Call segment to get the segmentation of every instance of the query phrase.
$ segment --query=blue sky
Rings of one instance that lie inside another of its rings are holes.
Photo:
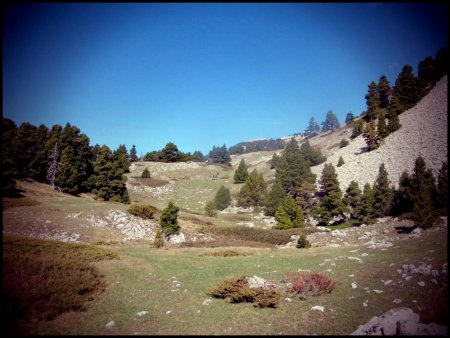
[[[403,65],[410,64],[416,73],[418,62],[428,55],[434,56],[438,49],[448,44],[448,4],[366,3],[213,3],[205,4],[175,3],[167,4],[145,3],[75,3],[41,4],[3,4],[3,116],[10,118],[18,125],[25,121],[35,125],[74,124],[89,136],[91,145],[105,144],[114,149],[124,143],[129,150],[134,143],[139,154],[163,148],[167,142],[174,142],[182,152],[200,150],[206,155],[213,145],[231,146],[241,141],[267,137],[275,138],[304,131],[312,115],[318,123],[323,121],[328,110],[332,110],[342,124],[350,109],[356,116],[366,109],[365,98],[368,84],[385,73],[392,86]]]

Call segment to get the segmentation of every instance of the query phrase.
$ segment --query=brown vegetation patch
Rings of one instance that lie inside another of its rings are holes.
[[[201,254],[200,256],[214,256],[219,257],[217,256],[224,257],[245,256],[254,255],[251,253],[244,252],[240,252],[233,250],[220,250],[222,251],[218,251],[206,253]]]
[[[297,294],[299,298],[303,300],[308,298],[312,296],[316,296],[320,295],[324,293],[330,293],[337,286],[336,282],[332,280],[328,277],[320,273],[302,273],[299,272],[295,273],[287,273],[282,281],[290,285],[287,291]]]
[[[152,178],[132,177],[133,181],[139,185],[147,186],[152,187],[156,187],[165,185],[170,183],[169,181],[160,179]]]
[[[3,305],[4,323],[8,324],[7,331],[12,334],[15,330],[14,325],[17,320],[26,318],[30,320],[50,320],[67,311],[78,311],[86,309],[86,301],[95,299],[92,297],[102,291],[105,286],[98,271],[91,263],[95,261],[118,258],[117,254],[111,251],[88,245],[27,238],[15,236],[5,236],[3,240]]]
[[[4,197],[2,205],[3,205],[3,210],[14,207],[31,206],[42,204],[40,202],[29,198],[24,197],[20,198],[8,198]]]

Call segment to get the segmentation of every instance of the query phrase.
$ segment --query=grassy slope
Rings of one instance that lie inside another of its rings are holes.
[[[422,321],[437,321],[444,324],[447,314],[447,286],[431,284],[429,278],[416,275],[402,287],[397,283],[401,278],[396,271],[402,264],[426,262],[440,268],[446,261],[447,242],[445,236],[429,233],[420,238],[397,242],[395,247],[385,251],[362,249],[355,253],[349,252],[355,248],[316,248],[305,250],[290,249],[280,250],[274,249],[236,248],[237,251],[252,252],[251,256],[224,257],[200,256],[219,249],[190,248],[166,250],[151,249],[147,244],[131,244],[118,247],[121,260],[95,263],[106,276],[109,287],[103,297],[94,303],[87,312],[65,314],[53,321],[39,324],[36,332],[40,334],[101,334],[105,333],[126,334],[329,334],[348,334],[375,315],[379,315],[395,306],[392,302],[396,297],[403,300],[401,306],[410,307],[420,314]],[[214,299],[212,304],[205,306],[201,303],[207,298],[206,291],[229,277],[244,274],[261,276],[271,281],[278,282],[286,272],[294,272],[300,269],[307,269],[326,273],[339,283],[338,287],[330,294],[301,301],[294,299],[291,303],[284,300],[278,309],[257,309],[248,304],[229,304],[222,300]],[[116,328],[108,330],[103,327],[110,319],[117,322]],[[310,310],[315,304],[325,306],[325,313]],[[383,290],[381,294],[367,293],[364,288]],[[349,255],[360,257],[364,263],[348,259]],[[173,278],[182,285],[173,291]],[[355,280],[358,284],[358,289],[352,289],[349,284]],[[419,280],[426,281],[426,288],[416,285]],[[136,313],[144,310],[150,312],[139,318]],[[380,280],[394,280],[386,287]],[[334,260],[334,267],[324,259]],[[361,305],[368,299],[368,307]],[[365,251],[370,256],[360,256]],[[434,253],[428,250],[433,247]]]

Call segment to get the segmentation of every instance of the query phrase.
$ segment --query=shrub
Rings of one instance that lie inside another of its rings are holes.
[[[128,212],[133,215],[139,217],[146,219],[153,219],[155,214],[157,210],[154,206],[150,205],[134,205],[129,208],[128,207]]]
[[[164,242],[161,229],[157,229],[154,241],[154,245],[156,248],[160,248],[163,247],[164,243]]]
[[[215,207],[217,209],[222,210],[228,207],[231,203],[231,199],[230,190],[224,186],[222,185],[217,192],[214,199]]]
[[[309,248],[311,247],[311,243],[307,240],[307,236],[304,234],[302,234],[299,238],[297,242],[296,248]]]
[[[214,200],[211,200],[207,202],[205,206],[205,214],[210,217],[215,217],[217,215],[216,208],[216,204]]]
[[[285,281],[290,281],[292,284],[288,291],[299,295],[299,298],[303,300],[308,298],[308,297],[320,295],[324,293],[330,293],[335,288],[337,284],[332,280],[323,274],[313,272],[315,273],[304,274],[306,273],[296,273],[289,275],[285,276]]]
[[[242,256],[246,256],[253,255],[250,253],[240,252],[233,250],[223,250],[219,251],[201,254],[200,256],[212,256],[229,257]]]
[[[343,165],[344,164],[346,163],[344,161],[341,155],[338,160],[337,167],[339,167]]]
[[[168,205],[162,212],[160,218],[160,224],[163,232],[168,235],[179,234],[180,230],[180,226],[177,222],[177,218],[179,209],[179,207],[175,205],[172,201],[169,201]]]
[[[207,294],[216,298],[222,298],[232,303],[247,302],[254,303],[254,307],[270,307],[274,308],[278,306],[280,297],[278,292],[271,290],[266,290],[262,288],[250,288],[248,284],[246,276],[241,276],[239,277],[233,277],[220,284],[215,288],[209,290]]]
[[[151,174],[148,169],[149,168],[145,168],[142,173],[141,176],[141,178],[151,178]]]
[[[339,148],[341,148],[346,147],[349,143],[349,141],[344,138],[344,140],[343,138],[340,142]]]

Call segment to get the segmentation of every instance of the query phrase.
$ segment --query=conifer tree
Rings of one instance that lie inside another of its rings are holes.
[[[348,209],[342,200],[342,192],[339,186],[339,184],[334,166],[330,163],[324,165],[320,181],[320,186],[322,197],[316,210],[318,214],[321,223],[327,223],[332,220],[333,216],[343,215],[344,212],[349,210]]]
[[[248,173],[247,166],[244,159],[242,158],[235,172],[234,177],[234,183],[238,183],[237,184],[245,182],[248,176]]]
[[[375,209],[374,205],[375,203],[375,199],[372,187],[369,183],[366,183],[363,188],[363,192],[361,200],[361,206],[359,216],[358,215],[359,220],[365,223],[371,223],[375,217]]]
[[[205,214],[210,217],[214,217],[217,215],[216,208],[216,204],[214,200],[209,200],[205,205]]]
[[[260,206],[263,202],[265,197],[266,191],[266,183],[261,173],[258,173],[255,168],[249,175],[243,186],[241,188],[237,200],[239,205],[243,207],[256,206]]]
[[[172,201],[169,201],[168,205],[162,212],[160,218],[160,225],[163,233],[165,237],[169,237],[171,235],[175,234],[179,234],[181,228],[178,223],[177,220],[178,215],[179,207],[175,205]]]
[[[338,160],[337,167],[339,167],[345,164],[344,160],[343,159],[341,155]]]
[[[163,247],[164,243],[163,236],[161,229],[158,228],[156,231],[154,242],[154,244],[155,248],[159,248]]]
[[[344,138],[342,139],[341,139],[339,147],[340,148],[346,147],[349,143],[349,141]]]
[[[426,167],[425,161],[420,155],[416,159],[412,177],[413,193],[413,219],[418,222],[418,225],[422,228],[427,228],[433,226],[433,217],[432,213],[433,207],[433,198],[436,192],[435,180],[431,170]]]
[[[389,116],[390,116],[389,118],[387,127],[388,133],[392,133],[400,129],[401,125],[399,121],[398,115],[396,111],[392,111]]]
[[[352,128],[352,132],[351,137],[353,139],[362,134],[364,130],[364,121],[361,119],[357,119],[359,120],[354,120],[351,124]]]
[[[129,173],[131,171],[129,170],[130,164],[129,157],[127,149],[125,145],[121,144],[122,145],[119,145],[118,149],[114,151],[113,156],[114,154],[114,161],[118,163],[119,166],[123,169],[125,173]]]
[[[437,183],[437,207],[439,208],[443,208],[448,206],[448,168],[447,161],[444,161],[440,170],[438,174]]]
[[[276,180],[271,189],[265,201],[265,215],[270,216],[274,216],[276,211],[280,205],[286,197],[286,193],[280,181]]]
[[[300,154],[303,158],[305,160],[309,162],[309,166],[314,166],[322,163],[326,161],[326,157],[321,153],[319,149],[316,149],[312,148],[310,144],[308,139],[304,141],[300,147]]]
[[[29,165],[28,170],[30,177],[34,179],[39,182],[45,182],[46,180],[48,165],[48,158],[49,152],[46,146],[48,135],[48,128],[42,124],[36,129],[34,137],[36,143],[35,154],[30,164]]]
[[[49,158],[50,160],[50,164],[47,173],[47,179],[50,183],[53,189],[55,189],[55,179],[60,169],[60,164],[58,160],[58,152],[57,145],[56,143],[53,151]]]
[[[390,100],[390,98],[392,94],[392,89],[386,76],[382,75],[379,79],[377,89],[379,100],[379,108],[383,109],[384,108],[388,108]]]
[[[216,209],[221,210],[222,210],[228,207],[231,203],[231,197],[229,189],[222,185],[217,192],[215,196],[214,201]]]
[[[133,145],[130,151],[130,162],[134,162],[138,161],[138,159],[135,145]]]
[[[354,120],[355,118],[354,114],[350,111],[351,112],[347,113],[345,120],[345,124],[347,125],[351,124]]]
[[[280,157],[275,153],[274,153],[270,163],[270,169],[276,169],[278,162]]]
[[[413,68],[409,65],[405,65],[402,69],[396,80],[394,90],[394,97],[398,100],[397,104],[398,104],[401,111],[402,112],[411,108],[418,102],[419,98],[419,93],[417,85],[417,80],[413,73]]]
[[[151,174],[149,170],[147,169],[149,168],[145,168],[142,173],[141,176],[141,178],[151,178]]]
[[[324,122],[320,123],[322,124],[322,132],[325,132],[330,130],[333,131],[338,128],[340,127],[339,121],[338,120],[336,116],[332,111],[333,110],[329,110],[327,113],[326,117]]]
[[[377,134],[375,126],[375,120],[373,120],[367,124],[364,130],[363,136],[365,140],[369,151],[377,149],[380,145],[381,143],[381,139],[379,135]]]
[[[361,211],[361,203],[362,193],[359,187],[358,182],[352,180],[346,190],[343,200],[344,203],[349,207],[352,217],[355,218],[360,215]]]
[[[370,122],[376,118],[376,113],[379,108],[380,102],[379,97],[378,88],[377,84],[373,81],[369,84],[368,88],[368,92],[365,97],[367,106],[367,112],[365,116],[366,121]]]
[[[295,201],[291,196],[287,196],[278,208],[276,213],[275,218],[278,223],[276,228],[297,228],[304,227],[304,217],[302,209],[297,205]]]
[[[384,110],[380,110],[378,115],[378,119],[377,132],[378,136],[382,139],[386,137],[389,133],[386,125],[385,116]]]
[[[205,158],[202,152],[200,151],[194,151],[194,153],[192,155],[192,161],[197,162],[202,162],[206,159]]]
[[[403,171],[399,179],[399,186],[396,190],[394,194],[394,203],[392,213],[398,215],[412,211],[414,202],[413,201],[413,189],[412,178],[407,171]]]
[[[165,145],[165,147],[160,151],[159,161],[164,162],[176,162],[179,160],[180,156],[180,152],[175,144],[171,142],[170,142]]]
[[[381,217],[389,215],[392,207],[393,195],[394,194],[390,186],[390,182],[388,178],[388,174],[385,168],[384,163],[381,163],[379,167],[379,172],[373,187],[374,200],[375,216],[377,217]]]
[[[311,117],[308,125],[304,132],[304,136],[306,137],[311,136],[315,136],[319,134],[320,130],[320,126],[315,121],[314,117]]]
[[[121,199],[121,203],[128,204],[130,204],[130,200],[128,192],[128,191],[125,187],[125,191],[124,189]]]

